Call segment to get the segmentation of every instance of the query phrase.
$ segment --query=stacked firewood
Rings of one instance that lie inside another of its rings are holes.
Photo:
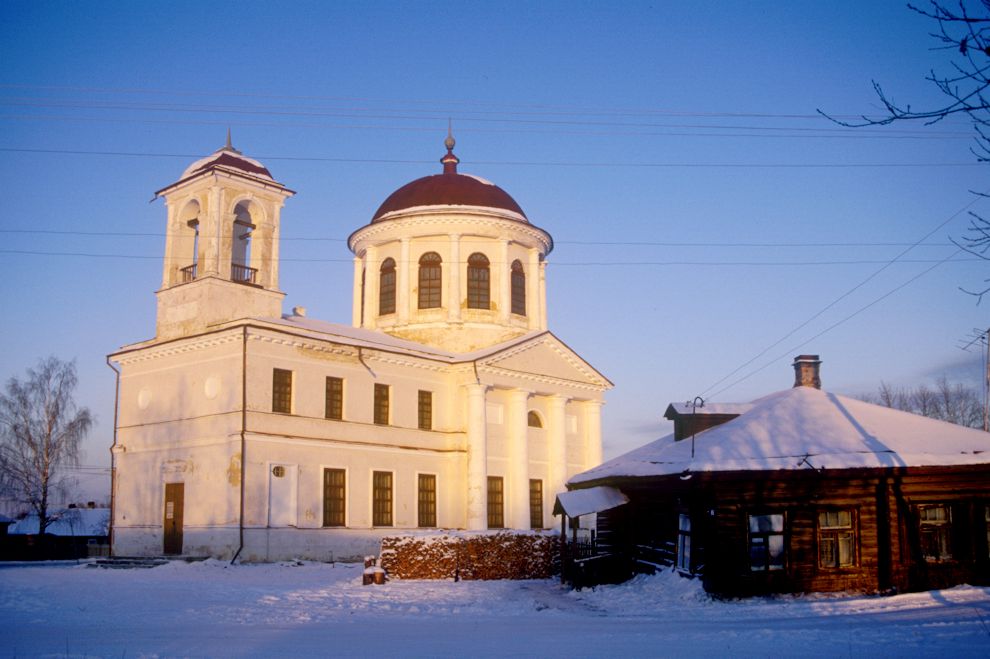
[[[453,534],[441,533],[430,535],[396,536],[383,538],[380,563],[390,576],[407,579],[463,579],[467,580],[547,578],[551,576],[554,556],[558,549],[557,539],[551,534],[498,532],[473,534],[461,533]]]

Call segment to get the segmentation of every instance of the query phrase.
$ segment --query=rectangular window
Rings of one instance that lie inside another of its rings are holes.
[[[432,392],[421,390],[418,393],[418,427],[422,430],[432,430]]]
[[[504,502],[503,477],[497,477],[489,476],[487,480],[488,482],[488,528],[504,528]]]
[[[324,473],[324,486],[323,490],[324,504],[323,527],[340,527],[345,526],[346,478],[344,469],[337,469],[325,468]]]
[[[530,479],[530,523],[532,529],[540,529],[544,528],[543,504],[543,487],[542,480],[536,479]]]
[[[374,384],[374,423],[380,425],[389,425],[389,386],[384,384]]]
[[[854,526],[854,516],[852,510],[819,511],[818,520],[819,564],[821,568],[836,568],[849,567],[855,565],[856,537]]]
[[[436,527],[436,503],[437,499],[436,486],[436,476],[431,474],[419,474],[418,479],[418,527]]]
[[[327,376],[326,381],[325,418],[329,419],[342,420],[343,402],[343,382],[342,378]]]
[[[289,370],[275,368],[273,371],[273,382],[272,411],[276,413],[288,414],[292,414],[292,386],[293,372]]]
[[[373,474],[373,526],[393,526],[393,474],[390,472],[383,472],[375,471]]]
[[[752,571],[770,571],[784,569],[784,514],[768,514],[766,515],[748,515],[750,567]]]
[[[677,568],[686,571],[691,571],[691,520],[689,515],[685,514],[679,514],[678,525],[678,536],[676,562]]]
[[[951,509],[946,505],[927,505],[918,507],[919,533],[922,554],[927,561],[935,562],[948,560],[952,559],[951,544]]]

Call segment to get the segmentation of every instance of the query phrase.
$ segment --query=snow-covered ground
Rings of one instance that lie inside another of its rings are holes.
[[[218,560],[194,564],[174,563],[151,569],[107,570],[72,564],[0,565],[0,652],[7,656],[94,656],[117,657],[196,656],[525,656],[530,657],[735,656],[990,656],[990,589],[969,587],[888,597],[809,596],[713,602],[696,583],[670,573],[637,578],[626,584],[572,593],[553,581],[481,582],[392,581],[383,586],[361,586],[362,566],[310,564],[229,565]]]

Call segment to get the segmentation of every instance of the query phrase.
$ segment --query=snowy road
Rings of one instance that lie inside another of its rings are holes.
[[[176,563],[148,570],[106,570],[70,565],[0,567],[0,616],[5,630],[0,641],[5,656],[215,656],[531,656],[535,657],[648,656],[931,656],[990,656],[990,589],[966,587],[891,597],[811,596],[719,602],[707,598],[696,583],[670,574],[638,578],[627,584],[571,593],[552,581],[500,582],[459,582],[394,581],[384,586],[361,586],[359,566],[304,564],[230,566],[210,560],[199,564]]]

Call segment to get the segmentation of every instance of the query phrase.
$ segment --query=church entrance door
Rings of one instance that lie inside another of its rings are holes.
[[[282,464],[275,464],[270,467],[269,478],[269,506],[268,527],[283,527],[296,525],[295,513],[296,507],[296,470],[294,465]]]
[[[164,554],[171,554],[176,555],[182,553],[183,539],[183,523],[184,483],[169,483],[165,485],[164,532]]]

